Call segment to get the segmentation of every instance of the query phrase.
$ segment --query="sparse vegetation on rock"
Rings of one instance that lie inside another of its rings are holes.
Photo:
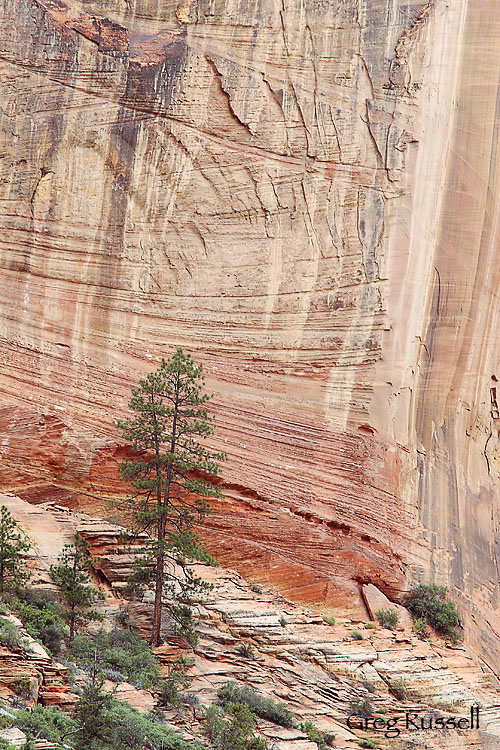
[[[51,593],[47,592],[38,592],[31,589],[19,589],[9,601],[10,606],[21,620],[28,633],[36,640],[40,641],[49,652],[55,655],[60,653],[63,640],[67,632],[65,612],[60,605],[56,604]]]
[[[0,642],[10,648],[14,648],[20,644],[20,636],[17,628],[14,623],[10,621],[5,617],[1,616],[0,619]]]
[[[133,628],[114,627],[110,632],[102,629],[96,634],[91,636],[81,634],[75,637],[70,650],[70,657],[77,665],[84,666],[92,661],[94,654],[98,654],[99,666],[105,677],[109,679],[116,677],[115,681],[126,680],[138,687],[151,688],[158,684],[159,678],[159,670],[157,661],[150,647]]]
[[[312,721],[301,722],[300,728],[307,736],[310,741],[316,743],[318,750],[328,750],[328,748],[333,747],[336,735],[332,733],[323,732],[316,727]]]
[[[349,714],[366,718],[373,715],[374,711],[373,705],[370,699],[368,697],[364,698],[355,698],[350,701],[348,710]]]
[[[235,682],[229,682],[221,686],[217,692],[218,699],[221,705],[225,706],[230,703],[244,703],[258,716],[285,727],[294,727],[296,723],[294,716],[290,709],[282,702],[276,702],[269,698],[262,696],[252,688],[246,685],[242,686]]]
[[[246,703],[237,703],[229,702],[222,707],[214,704],[208,708],[206,715],[206,731],[213,750],[267,750],[268,745],[264,738],[260,737],[255,734],[256,723],[254,714]]]
[[[454,603],[448,599],[447,587],[430,584],[420,584],[409,593],[405,600],[405,605],[415,619],[423,619],[440,634],[456,642],[460,639],[460,634],[458,629],[460,625],[460,617]]]
[[[384,627],[390,629],[396,627],[399,621],[399,617],[398,613],[395,609],[389,608],[384,608],[375,612],[375,616],[379,623]]]
[[[391,692],[397,700],[404,700],[408,698],[409,694],[408,684],[404,678],[399,678],[392,681],[391,682],[389,687]]]
[[[426,638],[428,634],[428,631],[426,619],[422,617],[413,618],[412,623],[412,629],[415,634],[422,640]]]
[[[248,588],[234,572],[211,570],[210,575],[219,591],[202,611],[205,618],[194,668],[190,670],[189,653],[181,638],[171,638],[169,645],[159,649],[157,657],[132,622],[142,629],[147,622],[147,607],[136,603],[123,607],[123,601],[112,604],[112,590],[102,610],[106,617],[105,629],[90,623],[88,628],[82,626],[70,646],[62,637],[59,661],[73,667],[73,690],[81,696],[74,712],[66,683],[61,691],[61,705],[67,712],[65,730],[58,730],[59,711],[50,723],[40,706],[29,720],[34,726],[26,732],[30,744],[37,735],[72,750],[166,750],[194,750],[197,746],[192,735],[203,738],[206,710],[200,699],[210,702],[220,679],[219,654],[234,652],[243,633],[246,643],[252,644],[259,659],[258,664],[241,660],[237,663],[238,681],[220,688],[218,701],[210,711],[220,732],[202,740],[202,745],[213,750],[226,746],[232,750],[241,742],[244,748],[271,748],[281,744],[307,744],[301,730],[317,750],[327,750],[335,742],[323,715],[316,726],[314,703],[315,676],[322,695],[332,695],[339,683],[336,668],[326,671],[297,652],[298,668],[294,669],[286,652],[283,659],[268,649],[271,642],[262,634],[260,611],[275,612],[277,604],[290,612],[290,625],[287,631],[275,626],[271,632],[281,646],[296,643],[299,636],[306,656],[315,648],[327,654],[332,642],[341,659],[347,662],[359,649],[348,638],[349,628],[319,629],[325,637],[324,644],[316,642],[318,615],[309,611],[307,617],[301,616],[296,605],[287,605],[267,591],[258,605],[254,624],[250,619],[252,611],[248,601]],[[5,685],[27,699],[32,680],[38,701],[54,702],[65,679],[65,670],[54,670],[35,649],[33,658],[15,644],[13,656],[20,667]],[[353,711],[360,715],[381,716],[387,709],[377,701],[375,713],[371,704],[381,684],[373,670],[366,665],[353,677],[341,677],[345,704],[355,695]],[[35,627],[41,614],[44,625],[52,606],[61,609],[49,595],[41,595],[28,589],[16,596],[19,615],[19,602],[28,605],[25,610]],[[404,701],[406,686],[398,683],[394,676],[406,672],[390,670],[381,674],[393,696]],[[94,661],[104,683],[97,682],[93,695],[85,675]],[[168,729],[161,717],[179,724],[190,735],[188,740]],[[157,698],[157,709],[142,716],[124,701],[117,701],[113,695],[129,698],[141,711],[149,711]],[[10,708],[15,716],[23,702],[10,692]],[[242,590],[248,619],[243,626],[240,620]],[[405,648],[403,639],[393,640],[393,647],[400,656]],[[87,526],[83,526],[96,549],[104,548],[100,536],[95,542]],[[232,712],[235,704],[247,707],[238,717]],[[131,563],[119,540],[118,546],[126,564]],[[135,692],[130,685],[117,684],[126,681],[146,689]],[[274,724],[292,727],[294,732],[283,732]],[[218,669],[206,671],[207,657]],[[432,650],[430,646],[421,643],[420,653]],[[171,661],[164,679],[164,659]],[[195,681],[193,692],[188,694],[192,675]],[[111,570],[109,561],[103,559],[104,570]],[[86,710],[92,719],[82,725]],[[304,684],[298,671],[304,664]],[[391,697],[388,710],[393,711],[395,699]],[[271,664],[279,667],[266,677]],[[378,645],[376,633],[369,650]],[[184,667],[178,658],[179,653],[184,653]],[[125,581],[121,566],[119,582]],[[299,703],[303,689],[304,707]],[[360,629],[366,638],[371,632]],[[93,723],[95,736],[89,736]]]
[[[169,706],[179,707],[187,700],[184,691],[190,686],[192,679],[188,673],[193,665],[193,660],[181,656],[169,665],[167,669],[167,676],[161,680],[160,687],[160,701],[162,705]]]
[[[255,658],[255,654],[253,649],[250,643],[246,641],[242,641],[242,642],[238,644],[237,649],[238,654],[246,658],[250,659]]]
[[[11,685],[11,689],[20,697],[25,701],[29,700],[33,698],[35,693],[36,683],[34,685],[34,678],[28,675],[17,677]]]

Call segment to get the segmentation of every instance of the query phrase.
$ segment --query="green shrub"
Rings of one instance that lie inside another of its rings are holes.
[[[14,721],[15,725],[25,733],[28,738],[33,738],[40,737],[55,743],[61,742],[65,735],[77,729],[77,725],[74,720],[55,707],[49,705],[48,707],[37,704],[31,711],[25,710],[21,710],[16,713]]]
[[[29,700],[33,698],[35,694],[34,685],[34,679],[28,675],[17,677],[11,685],[13,692],[24,700]]]
[[[412,622],[412,627],[413,631],[419,638],[423,640],[427,637],[428,633],[426,618],[420,617],[418,618],[414,618]]]
[[[294,727],[296,724],[293,714],[284,702],[277,703],[270,698],[266,698],[262,696],[249,686],[240,686],[235,681],[226,683],[218,689],[217,694],[219,702],[224,706],[230,703],[244,703],[258,716],[285,727]]]
[[[311,721],[307,721],[300,724],[300,728],[307,736],[310,741],[316,743],[318,750],[328,750],[328,748],[332,746],[336,735],[332,733],[326,733],[320,730]]]
[[[455,642],[461,638],[457,629],[460,625],[460,619],[459,614],[453,602],[448,600],[447,589],[443,586],[420,584],[407,595],[405,605],[414,618],[422,618],[439,633],[450,638]]]
[[[395,628],[399,621],[399,616],[396,610],[391,608],[384,608],[386,609],[381,609],[375,612],[375,616],[380,624],[384,627],[390,629]]]
[[[97,750],[204,750],[203,745],[198,742],[186,741],[166,724],[158,721],[156,716],[144,716],[126,702],[113,699],[111,703],[111,708],[106,718],[110,731],[108,744],[102,744],[98,741]]]
[[[354,630],[350,631],[351,638],[358,641],[363,640],[363,636],[361,632],[358,630]]]
[[[13,745],[7,740],[3,738],[0,738],[0,750],[18,750],[18,748],[14,745]],[[23,750],[25,746],[24,745],[22,749]]]
[[[14,623],[4,617],[0,617],[0,642],[7,647],[12,649],[20,645],[20,638],[18,630]]]
[[[214,704],[207,709],[205,730],[214,750],[267,750],[267,744],[264,738],[256,736],[254,732],[256,724],[254,715],[247,704],[230,702],[225,705],[224,710]]]
[[[377,713],[384,714],[388,713],[387,712],[387,708],[385,706],[381,706],[377,711]]]
[[[369,717],[373,715],[374,711],[373,705],[370,699],[366,697],[367,698],[355,698],[350,701],[349,706],[349,713],[352,715],[361,717],[365,718]]]
[[[334,626],[336,622],[336,620],[334,616],[328,615],[323,614],[322,617],[323,621],[327,624],[331,626]]]
[[[245,658],[249,658],[253,659],[255,656],[253,649],[250,643],[246,642],[241,642],[236,649],[238,653]]]
[[[376,748],[376,744],[374,740],[370,739],[362,739],[358,741],[358,745],[363,748],[368,748],[372,749]]]
[[[76,664],[82,666],[92,661],[97,650],[99,665],[105,676],[110,679],[122,677],[138,687],[151,688],[159,683],[159,670],[157,661],[151,648],[133,628],[124,628],[116,627],[108,633],[102,629],[93,637],[81,635],[76,635],[72,644],[70,653]]]
[[[104,675],[106,679],[118,684],[119,683],[127,682],[128,680],[127,675],[126,675],[119,671],[111,668],[106,668],[104,671]]]
[[[181,656],[168,667],[167,677],[160,683],[160,703],[163,705],[170,705],[176,707],[180,707],[185,700],[185,697],[182,691],[188,688],[192,681],[192,679],[188,674],[189,669],[193,666],[194,661]]]
[[[377,623],[372,621],[368,621],[370,622],[365,623],[364,627],[367,629],[376,629],[377,627]]]
[[[255,584],[252,584],[251,587],[251,591],[254,593],[261,594],[263,593],[262,589],[259,585]]]
[[[55,603],[50,593],[46,592],[38,592],[28,589],[18,591],[17,597],[13,598],[11,604],[12,608],[21,620],[28,633],[36,640],[40,641],[47,650],[54,655],[58,655],[61,650],[61,645],[67,631],[63,609]]]

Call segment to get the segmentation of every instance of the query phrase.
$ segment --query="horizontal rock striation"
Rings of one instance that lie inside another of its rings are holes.
[[[168,0],[0,0],[0,362],[1,487],[31,501],[97,509],[101,498],[121,493],[115,466],[124,451],[112,422],[124,413],[131,384],[180,344],[204,362],[218,421],[217,447],[227,450],[227,500],[216,507],[203,535],[222,563],[279,586],[289,597],[364,612],[359,585],[373,583],[392,599],[417,579],[448,584],[462,611],[467,640],[493,665],[498,664],[500,625],[498,609],[498,331],[498,92],[500,11],[496,0],[300,1]]]
[[[17,631],[19,642],[17,646],[0,645],[0,696],[4,699],[14,699],[20,695],[27,707],[32,708],[38,701],[44,705],[56,705],[64,710],[69,710],[77,700],[76,694],[72,692],[67,677],[68,668],[62,664],[54,662],[48,652],[35,640],[29,635],[18,618],[11,614],[5,616],[15,627]]]

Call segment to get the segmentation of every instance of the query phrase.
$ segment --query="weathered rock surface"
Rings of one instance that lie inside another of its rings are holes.
[[[178,637],[169,637],[168,642],[156,651],[160,661],[169,665],[181,654],[194,659],[190,691],[205,705],[215,700],[217,688],[228,680],[250,685],[264,695],[287,703],[299,721],[312,720],[320,729],[337,734],[333,748],[349,750],[359,747],[358,739],[375,736],[379,748],[394,748],[394,739],[350,729],[346,723],[353,701],[366,698],[372,701],[376,716],[402,717],[407,710],[424,715],[467,716],[472,704],[481,703],[481,732],[409,733],[400,735],[433,750],[461,750],[465,748],[496,748],[500,740],[500,714],[496,683],[469,647],[449,648],[440,640],[424,642],[410,634],[378,628],[374,630],[363,627],[368,618],[339,617],[334,625],[327,625],[319,611],[304,608],[268,589],[257,591],[235,571],[199,566],[198,572],[215,586],[200,607],[200,641],[195,650],[187,648]],[[58,673],[60,682],[64,682],[64,669],[46,659],[40,664],[42,654],[14,653],[0,651],[0,696],[13,697],[5,677],[12,681],[13,659],[17,659],[24,675],[32,662],[44,674],[38,698],[44,702],[65,705],[61,694],[47,693],[51,669]],[[107,553],[115,560],[122,555],[125,561],[115,567],[119,584],[128,556],[121,551],[120,528],[73,512],[70,517],[83,529],[101,528],[103,538],[90,534],[88,541],[101,551],[101,563],[105,569]],[[37,539],[41,555],[41,566],[50,565],[59,551],[49,549],[50,535],[44,537],[43,529],[60,527],[63,535],[69,513],[54,508],[37,506],[33,529],[26,524],[26,532]],[[316,747],[299,728],[285,729],[267,721],[259,721],[259,729],[278,750],[312,750]],[[167,720],[189,737],[202,736],[201,710],[194,705],[181,711],[166,711]],[[118,687],[117,696],[127,699],[141,711],[148,711],[154,704],[151,694],[124,683]],[[151,607],[139,603],[129,603],[131,614],[141,626]],[[122,602],[114,596],[120,592],[109,580],[108,613],[116,613]],[[21,516],[29,503],[12,497],[8,499],[14,516]],[[239,649],[244,641],[251,646],[252,656],[242,656]],[[360,629],[364,636],[362,641],[352,640],[351,629]]]
[[[179,343],[204,362],[217,409],[218,446],[228,450],[227,500],[216,507],[205,538],[220,561],[258,580],[274,582],[287,596],[363,613],[358,583],[374,583],[392,598],[416,578],[450,584],[463,612],[467,639],[492,666],[498,665],[500,636],[498,551],[499,523],[498,379],[499,375],[498,104],[500,7],[497,0],[329,0],[241,3],[234,0],[44,0],[1,0],[0,326],[2,487],[30,500],[91,507],[105,494],[119,493],[115,462],[124,454],[111,420],[124,411],[130,385]]]
[[[395,740],[382,734],[352,731],[345,725],[352,701],[368,697],[373,703],[376,716],[401,717],[408,711],[423,715],[466,716],[475,703],[480,701],[482,734],[476,731],[459,733],[401,732],[401,739],[417,741],[416,747],[439,748],[493,747],[500,742],[498,692],[467,648],[448,648],[441,642],[426,642],[381,628],[375,630],[363,628],[363,622],[340,617],[334,626],[327,625],[320,615],[302,608],[268,590],[256,594],[239,575],[231,571],[203,568],[203,575],[214,583],[215,589],[201,610],[202,620],[200,644],[195,651],[194,681],[191,690],[205,703],[212,703],[217,687],[230,679],[252,686],[264,695],[287,704],[301,721],[310,720],[321,729],[336,734],[334,748],[355,748],[360,738],[376,738],[378,747],[393,748]],[[314,750],[300,731],[279,728],[268,722],[259,722],[260,730],[282,750]],[[244,640],[253,646],[253,657],[242,657],[238,648]],[[360,628],[364,635],[363,641],[354,641],[349,633],[353,627]],[[166,658],[174,655],[166,648]]]

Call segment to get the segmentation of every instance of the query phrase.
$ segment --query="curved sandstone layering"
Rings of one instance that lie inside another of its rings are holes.
[[[48,499],[89,508],[120,492],[115,463],[125,453],[111,420],[124,414],[132,383],[179,344],[204,363],[216,410],[218,446],[227,450],[227,500],[216,507],[203,534],[218,560],[255,579],[268,580],[290,597],[361,612],[360,583],[373,583],[394,599],[416,579],[448,584],[463,615],[467,639],[493,667],[498,663],[500,636],[498,561],[499,414],[499,156],[500,4],[489,0],[0,0],[0,221],[1,488],[36,503]]]

